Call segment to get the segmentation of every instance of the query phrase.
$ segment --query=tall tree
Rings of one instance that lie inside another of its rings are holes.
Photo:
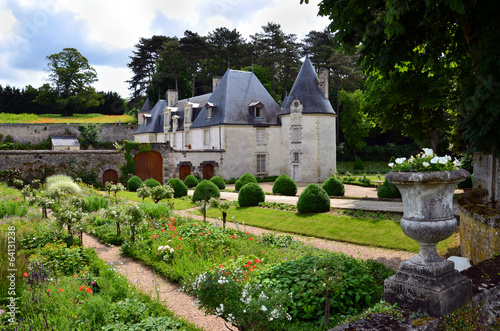
[[[97,75],[95,69],[91,67],[87,60],[79,51],[74,48],[64,48],[62,52],[57,53],[47,56],[48,61],[49,78],[52,83],[52,90],[58,94],[57,103],[62,113],[66,115],[71,115],[79,112],[85,108],[98,107],[103,101],[102,95],[96,93],[95,89],[90,85],[97,81]]]
[[[334,39],[336,43],[351,53],[356,49],[360,49],[360,62],[367,72],[377,71],[387,77],[396,66],[409,62],[418,64],[418,68],[432,74],[436,71],[458,69],[458,87],[462,92],[460,108],[465,118],[463,124],[464,136],[470,143],[470,151],[479,150],[500,155],[500,109],[500,60],[500,49],[498,45],[500,41],[500,21],[498,17],[500,10],[500,3],[495,0],[448,0],[396,2],[391,0],[362,0],[358,1],[332,0],[323,0],[320,4],[320,15],[327,16],[331,19],[330,30],[335,33]]]
[[[208,45],[206,41],[206,37],[201,36],[193,31],[186,30],[183,38],[181,38],[179,42],[180,46],[180,50],[183,57],[187,62],[187,66],[189,70],[190,74],[192,78],[192,87],[191,96],[195,97],[196,93],[196,78],[201,70],[203,66],[206,59]]]
[[[343,115],[340,119],[340,126],[344,134],[344,137],[347,144],[353,151],[356,158],[358,154],[366,144],[366,139],[369,133],[370,125],[362,110],[362,105],[363,93],[360,89],[353,92],[347,92],[343,90],[339,94],[339,102],[341,103],[343,110]]]
[[[218,28],[213,31],[208,33],[207,38],[207,42],[213,50],[214,57],[212,58],[215,68],[214,75],[222,75],[231,66],[235,68],[238,68],[249,64],[249,62],[244,63],[245,59],[249,58],[247,50],[247,44],[245,40],[236,29],[230,30],[225,27]]]
[[[131,80],[127,81],[129,84],[129,89],[132,90],[133,98],[137,98],[148,94],[148,88],[150,87],[153,75],[156,74],[157,62],[163,49],[164,43],[168,41],[168,38],[164,36],[156,36],[156,35],[149,38],[140,38],[139,43],[135,45],[136,50],[132,51],[134,55],[130,57],[131,62],[126,65],[133,71],[133,76]]]

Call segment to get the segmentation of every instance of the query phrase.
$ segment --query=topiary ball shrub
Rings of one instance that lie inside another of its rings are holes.
[[[130,178],[127,183],[127,190],[131,192],[135,192],[141,187],[143,182],[142,181],[138,176],[134,176]]]
[[[257,183],[257,181],[255,177],[251,174],[247,173],[243,175],[236,181],[235,186],[235,190],[238,191],[242,188],[241,187],[248,183]]]
[[[218,187],[213,183],[210,181],[206,180],[201,182],[197,185],[193,195],[192,200],[193,202],[201,200],[208,200],[213,197],[214,198],[219,198],[220,196],[220,191]]]
[[[401,195],[398,188],[393,184],[387,181],[384,181],[380,187],[377,192],[377,197],[380,198],[401,198]]]
[[[162,185],[158,181],[152,178],[145,180],[143,183],[150,188],[153,188],[157,186]]]
[[[184,184],[189,188],[192,188],[197,186],[198,185],[198,181],[196,177],[192,175],[188,175],[184,180]]]
[[[248,183],[242,186],[239,192],[238,197],[238,202],[241,207],[247,206],[257,206],[261,202],[265,202],[265,194],[261,187],[256,183]]]
[[[354,163],[353,166],[353,170],[356,170],[361,171],[365,170],[365,167],[361,159],[359,158],[357,158]]]
[[[185,196],[187,196],[188,192],[188,187],[178,178],[172,178],[168,181],[167,185],[169,185],[173,188],[174,192],[174,198],[179,198]]]
[[[280,194],[288,196],[295,196],[297,192],[297,186],[293,179],[284,174],[280,175],[275,181],[273,185],[272,192],[275,194]]]
[[[320,187],[316,184],[309,184],[306,188],[301,194],[297,202],[297,210],[301,213],[317,213],[326,212],[330,210],[330,199],[328,195],[325,190]]]
[[[344,185],[342,181],[335,177],[330,177],[322,184],[321,188],[323,188],[329,196],[344,196],[345,192],[345,190]]]
[[[218,176],[215,176],[210,179],[211,183],[212,182],[220,189],[225,189],[226,185],[225,181],[222,177]]]

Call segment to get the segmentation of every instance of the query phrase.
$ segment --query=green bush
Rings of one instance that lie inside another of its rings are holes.
[[[377,192],[377,197],[380,198],[401,198],[401,195],[398,188],[393,184],[388,182],[389,181],[384,181],[380,187]]]
[[[361,171],[365,170],[365,167],[361,159],[361,158],[358,157],[355,161],[353,165],[353,170],[356,170]]]
[[[211,198],[219,198],[220,196],[220,191],[218,187],[213,183],[210,181],[205,180],[201,182],[197,185],[193,195],[192,200],[193,202],[201,200],[207,200],[207,201]]]
[[[247,173],[243,175],[236,181],[235,186],[235,190],[238,191],[242,188],[241,187],[248,183],[252,182],[253,183],[257,183],[257,181],[255,177],[251,174]]]
[[[188,187],[178,178],[172,178],[168,181],[167,185],[169,185],[173,188],[174,192],[174,198],[177,198],[185,196],[188,194]]]
[[[226,185],[226,184],[223,178],[219,176],[215,176],[211,178],[210,181],[216,185],[220,189],[225,189]]]
[[[283,174],[277,178],[273,185],[272,192],[275,194],[280,194],[288,196],[295,196],[297,192],[297,186],[293,179],[284,174]]]
[[[248,183],[243,186],[239,192],[238,197],[238,202],[240,206],[257,206],[261,202],[265,202],[265,196],[264,192],[260,186],[256,183]]]
[[[131,192],[136,192],[138,188],[140,188],[142,185],[142,181],[138,176],[134,176],[130,178],[127,183],[127,190]]]
[[[335,177],[330,177],[323,183],[321,187],[324,189],[329,196],[344,196],[345,192],[345,190],[344,185],[342,181]]]
[[[155,186],[159,186],[162,184],[156,180],[152,178],[151,178],[149,179],[148,179],[143,182],[147,187],[152,188],[157,187]]]
[[[301,213],[316,213],[325,212],[330,210],[330,199],[328,195],[325,190],[320,187],[316,184],[309,184],[306,188],[301,194],[297,202],[297,210]]]
[[[198,181],[196,177],[192,175],[188,175],[184,180],[184,184],[189,188],[192,188],[197,186],[198,185]]]

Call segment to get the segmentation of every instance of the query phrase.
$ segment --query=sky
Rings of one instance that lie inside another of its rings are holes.
[[[300,4],[300,0],[103,0],[0,0],[0,85],[4,86],[8,85],[20,88],[30,85],[37,88],[48,82],[47,56],[61,51],[65,48],[75,48],[88,59],[89,63],[97,72],[98,81],[93,85],[97,91],[111,91],[119,93],[125,99],[131,95],[126,81],[131,79],[132,73],[127,66],[140,37],[149,38],[154,35],[176,36],[181,38],[187,29],[204,36],[220,27],[237,30],[245,39],[250,40],[249,36],[263,31],[261,27],[271,22],[280,24],[283,32],[287,34],[296,34],[299,40],[312,30],[321,31],[330,24],[328,18],[317,16],[319,0],[310,0],[308,4]]]

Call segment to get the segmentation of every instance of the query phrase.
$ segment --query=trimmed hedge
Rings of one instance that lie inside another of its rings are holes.
[[[360,171],[365,170],[365,167],[361,159],[361,158],[358,157],[355,161],[353,165],[353,170],[358,170]]]
[[[131,192],[135,192],[141,187],[143,182],[142,181],[138,176],[134,176],[130,178],[127,183],[127,190]]]
[[[178,178],[172,178],[168,181],[167,185],[169,185],[173,188],[174,192],[174,198],[179,198],[185,196],[187,196],[188,192],[188,187]]]
[[[401,198],[401,195],[398,188],[393,184],[387,181],[384,181],[380,187],[377,192],[377,197],[380,198]]]
[[[344,196],[345,192],[345,188],[344,185],[342,181],[335,177],[330,177],[322,184],[321,188],[323,188],[329,196]]]
[[[152,178],[145,180],[143,183],[150,188],[154,188],[154,187],[162,185],[158,181]]]
[[[226,184],[223,178],[219,176],[215,176],[210,179],[211,182],[218,186],[219,189],[225,189],[226,185]]]
[[[307,186],[305,190],[301,194],[297,202],[297,210],[301,213],[317,213],[326,212],[330,210],[330,199],[328,195],[324,189],[313,183]]]
[[[188,188],[192,188],[197,186],[198,185],[198,181],[196,177],[193,175],[189,175],[184,179],[184,183]]]
[[[257,183],[257,181],[255,177],[251,174],[249,173],[247,173],[243,175],[236,181],[235,186],[235,190],[238,191],[242,188],[241,187],[248,183]]]
[[[275,194],[280,194],[288,196],[295,196],[297,192],[297,186],[293,179],[284,174],[283,174],[277,178],[273,185],[272,192]]]
[[[218,187],[213,183],[211,181],[205,180],[204,180],[197,185],[193,195],[192,200],[193,202],[201,200],[208,200],[213,197],[214,198],[219,198],[220,196],[220,191]]]
[[[238,197],[238,202],[241,207],[247,206],[257,206],[261,202],[265,202],[265,194],[261,187],[256,183],[248,183],[243,186],[239,192]]]

